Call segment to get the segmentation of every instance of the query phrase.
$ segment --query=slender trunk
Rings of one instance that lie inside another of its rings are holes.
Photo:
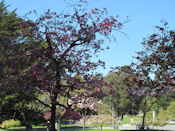
[[[52,104],[51,111],[51,121],[50,119],[51,126],[50,131],[56,131],[55,127],[55,123],[56,117],[55,118],[56,112],[56,105]]]
[[[61,118],[59,116],[58,120],[57,131],[61,131]]]
[[[145,96],[145,99],[143,112],[142,124],[140,130],[144,130],[145,126],[145,118],[147,110],[146,108],[147,106],[147,101]]]
[[[145,124],[145,120],[146,112],[143,113],[142,124],[140,130],[144,130]]]
[[[121,121],[123,121],[123,114],[121,114]]]
[[[86,108],[83,112],[83,131],[85,131],[85,127],[86,119]]]
[[[101,129],[100,130],[102,131],[102,128],[103,124],[101,124]]]
[[[83,131],[85,131],[85,123],[86,119],[85,121],[85,115],[83,115]]]

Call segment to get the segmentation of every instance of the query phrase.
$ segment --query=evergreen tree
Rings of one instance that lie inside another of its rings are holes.
[[[4,1],[3,0],[0,4],[0,123],[2,122],[1,121],[13,118],[21,120],[23,124],[27,127],[31,128],[30,123],[33,118],[30,116],[34,113],[36,117],[37,109],[39,107],[33,107],[32,103],[34,103],[34,100],[29,97],[29,94],[26,94],[25,91],[20,88],[16,89],[12,88],[11,80],[18,71],[14,71],[14,67],[18,67],[22,69],[27,66],[22,64],[23,59],[20,55],[21,50],[24,46],[23,42],[27,42],[29,42],[29,39],[28,39],[24,41],[22,37],[20,37],[20,33],[22,33],[21,26],[25,26],[23,25],[28,22],[18,17],[17,16],[15,12],[17,10],[9,11],[7,10],[8,6],[6,6]],[[18,80],[18,84],[22,81]],[[36,95],[34,91],[32,95]],[[22,42],[19,43],[20,39]]]

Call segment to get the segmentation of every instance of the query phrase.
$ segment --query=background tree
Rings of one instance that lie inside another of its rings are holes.
[[[115,114],[118,116],[122,116],[126,114],[134,115],[138,113],[139,111],[138,105],[137,104],[132,102],[132,98],[128,92],[127,91],[127,86],[125,82],[124,81],[125,77],[127,74],[126,72],[114,73],[116,72],[112,72],[105,77],[105,81],[112,84],[112,88],[114,92],[109,95],[108,95],[104,98],[104,102],[105,101],[111,106],[111,110],[115,111]]]
[[[145,70],[144,66],[140,66],[136,65],[136,67],[132,64],[131,66],[127,66],[119,68],[119,70],[120,70],[127,73],[127,75],[125,75],[124,80],[123,78],[125,84],[127,85],[127,90],[130,95],[131,95],[133,104],[134,103],[137,103],[138,108],[142,111],[143,115],[142,120],[141,130],[143,130],[145,127],[145,117],[147,112],[151,110],[152,106],[159,101],[159,100],[162,96],[162,94],[165,94],[167,90],[158,90],[161,88],[157,85],[156,81],[152,80],[148,74]]]
[[[159,109],[162,108],[164,110],[168,109],[167,108],[171,103],[172,101],[173,103],[174,99],[170,94],[172,93],[168,94],[170,93],[166,94],[162,95],[162,96],[158,102],[154,104],[152,108],[154,109],[152,110],[154,110],[158,113],[159,113]],[[173,92],[172,92],[173,94],[175,93]]]
[[[150,92],[152,97],[153,96],[155,98],[150,100],[154,100],[148,109],[146,109],[146,105],[145,107],[145,111],[146,110],[150,109],[154,103],[156,103],[162,96],[162,94],[165,94],[170,92],[173,91],[175,83],[174,81],[175,77],[175,66],[173,61],[174,61],[175,52],[174,47],[175,49],[175,34],[173,30],[168,30],[168,23],[164,21],[163,22],[163,27],[157,26],[156,25],[157,32],[144,39],[142,43],[144,47],[143,51],[137,52],[138,56],[136,57],[138,61],[138,64],[135,69],[136,69],[139,74],[138,77],[139,82],[139,86],[142,87],[142,92],[137,92],[138,94],[141,93],[146,93]],[[146,102],[146,96],[144,102],[145,104]],[[141,124],[144,125],[144,124],[145,123]]]
[[[79,94],[74,96],[74,97],[70,99],[74,100],[70,103],[73,105],[73,109],[79,112],[80,112],[81,115],[83,119],[83,131],[85,131],[85,126],[87,118],[88,115],[92,115],[93,113],[97,111],[97,101],[98,99],[92,96],[92,93],[86,90],[82,91],[84,92],[79,93]]]
[[[91,117],[87,120],[91,122],[90,123],[97,127],[99,131],[102,131],[103,129],[103,125],[106,124],[112,126],[114,126],[114,123],[116,123],[116,119],[113,117],[109,115],[103,114],[99,115],[95,115],[89,116]],[[99,126],[100,124],[100,128]]]
[[[138,56],[137,58],[140,63],[141,66],[145,66],[147,72],[149,72],[157,83],[157,86],[162,86],[162,88],[170,88],[168,87],[174,88],[175,80],[174,82],[175,76],[175,66],[174,62],[175,58],[175,49],[174,51],[175,45],[175,34],[174,30],[169,29],[168,24],[166,21],[162,21],[163,25],[164,26],[156,26],[155,28],[157,29],[156,32],[151,35],[143,40],[142,44],[144,47],[144,49],[136,54],[138,54]]]

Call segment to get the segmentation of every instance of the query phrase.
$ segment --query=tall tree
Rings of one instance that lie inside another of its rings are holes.
[[[51,131],[55,131],[55,112],[57,106],[61,106],[65,108],[69,108],[68,99],[72,97],[70,92],[83,88],[90,90],[95,86],[98,94],[100,88],[106,84],[104,82],[96,81],[92,79],[92,75],[90,75],[90,71],[95,70],[98,65],[104,66],[104,62],[100,61],[94,62],[91,61],[92,56],[102,50],[103,40],[97,38],[103,38],[97,35],[101,35],[108,39],[112,38],[111,35],[112,31],[117,31],[121,29],[122,23],[118,22],[117,18],[111,17],[106,17],[107,13],[106,9],[100,10],[96,8],[88,12],[81,8],[75,8],[73,14],[58,14],[49,10],[45,14],[40,16],[36,22],[32,22],[34,23],[32,28],[28,28],[27,24],[23,24],[21,28],[25,29],[24,30],[21,35],[36,41],[27,42],[26,44],[18,55],[24,59],[21,64],[26,65],[30,65],[24,69],[18,68],[14,68],[15,72],[16,70],[20,71],[11,79],[12,83],[11,85],[14,89],[20,86],[27,91],[25,92],[29,94],[35,90],[41,90],[49,93],[49,99],[52,103],[50,105],[38,99],[40,102],[51,109]],[[62,103],[61,101],[57,101],[58,97],[63,97],[67,98],[67,103]],[[77,74],[81,74],[83,81],[76,78]]]
[[[24,20],[20,18],[16,15],[15,10],[11,12],[7,10],[8,6],[5,5],[4,1],[1,1],[0,6],[0,114],[1,120],[4,120],[13,118],[21,120],[24,125],[28,128],[32,128],[31,127],[30,123],[32,119],[28,114],[32,112],[36,114],[36,108],[31,107],[31,106],[30,102],[34,102],[32,98],[28,96],[32,96],[31,95],[26,93],[26,89],[25,92],[23,87],[22,89],[20,84],[21,82],[20,77],[18,80],[18,88],[13,88],[12,84],[15,84],[10,80],[15,80],[15,75],[19,73],[19,70],[22,70],[28,66],[29,65],[24,65],[22,64],[24,60],[21,55],[21,50],[24,46],[23,42],[24,42],[22,35],[25,32],[20,28],[23,26],[27,24],[27,22],[29,26],[29,22]],[[32,95],[36,95],[34,89]],[[29,42],[29,38],[25,41]],[[31,28],[31,23],[29,27],[27,28]],[[15,67],[18,70],[14,70]]]
[[[4,63],[8,62],[8,58],[9,60],[11,55],[15,55],[13,48],[10,45],[11,42],[16,40],[15,35],[15,34],[19,29],[20,22],[20,18],[16,17],[16,15],[15,10],[11,12],[10,12],[6,9],[9,7],[5,5],[4,1],[1,1],[0,4],[0,81],[2,82],[4,78],[10,77],[9,71],[10,72],[11,70],[10,65]],[[10,105],[13,107],[14,103],[10,101],[10,100],[14,98],[14,96],[10,88],[11,87],[5,86],[1,83],[0,84],[0,117],[2,117],[4,119],[8,118],[10,114],[12,116],[14,115],[10,113],[14,112],[12,111],[6,111],[8,110],[7,106]]]

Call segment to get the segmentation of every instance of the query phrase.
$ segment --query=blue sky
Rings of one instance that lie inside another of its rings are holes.
[[[121,66],[130,64],[134,59],[131,57],[136,56],[135,52],[142,49],[141,43],[143,38],[147,36],[155,31],[154,26],[157,25],[161,25],[160,21],[163,19],[168,22],[171,29],[175,29],[175,13],[174,15],[175,10],[174,6],[175,4],[175,0],[89,0],[89,4],[88,8],[107,8],[109,15],[115,15],[113,16],[119,15],[119,19],[122,21],[126,19],[126,16],[129,16],[130,21],[125,25],[122,31],[127,34],[127,37],[119,33],[114,34],[118,41],[109,43],[107,40],[105,44],[109,44],[110,49],[100,53],[99,58],[106,62],[106,69],[104,70],[100,68],[98,71],[106,75],[110,69],[110,67]],[[5,0],[6,4],[10,4],[9,10],[17,9],[17,14],[21,16],[25,15],[25,14],[31,10],[37,10],[40,14],[48,9],[58,12],[63,11],[68,11],[70,10],[63,0]],[[69,3],[76,0],[64,0]]]

